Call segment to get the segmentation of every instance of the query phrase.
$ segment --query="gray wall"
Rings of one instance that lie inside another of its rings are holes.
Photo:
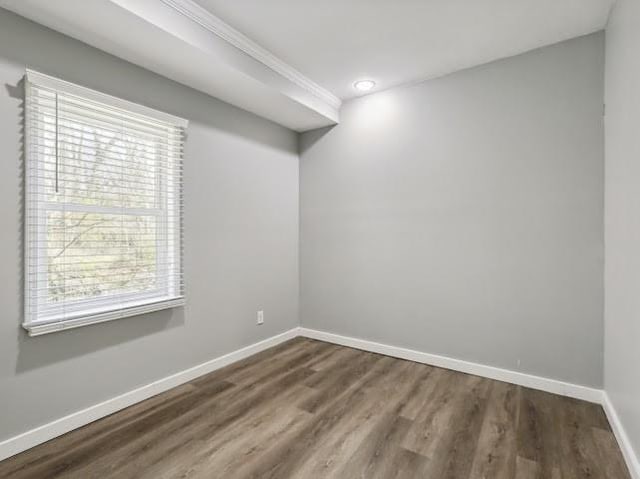
[[[298,163],[295,133],[20,18],[0,9],[0,265],[0,440],[298,325]],[[598,34],[406,88],[401,88],[346,103],[341,125],[301,136],[301,315],[305,326],[598,387],[602,384],[603,143],[602,139],[603,37]],[[185,261],[188,307],[29,339],[19,325],[22,319],[21,150],[22,75],[26,66],[190,119],[185,168]],[[630,422],[633,416],[623,378],[607,375],[607,386]],[[618,316],[625,319],[632,297],[630,288]],[[255,310],[265,309],[266,325],[255,326]],[[632,361],[630,348],[622,358]]]
[[[298,160],[296,135],[285,129],[20,18],[0,9],[0,278],[0,441],[39,425],[298,325]],[[185,162],[185,263],[188,303],[187,307],[30,339],[21,328],[21,145],[22,77],[25,66],[190,119]],[[257,309],[265,309],[265,325],[255,325]]]
[[[346,103],[338,126],[305,134],[301,139],[300,191],[301,223],[301,320],[303,326],[596,387],[602,387],[603,325],[603,37],[600,33],[409,87],[395,89]]]
[[[605,295],[605,388],[638,455],[640,451],[640,195],[640,4],[637,0],[619,0],[613,11],[607,31],[606,64],[606,145],[605,223],[606,241]]]

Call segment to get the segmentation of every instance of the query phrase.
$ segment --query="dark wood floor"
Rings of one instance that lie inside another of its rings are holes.
[[[306,339],[296,339],[150,399],[0,463],[0,478],[156,478],[390,478],[520,479],[629,478],[618,446],[600,406],[491,380]]]

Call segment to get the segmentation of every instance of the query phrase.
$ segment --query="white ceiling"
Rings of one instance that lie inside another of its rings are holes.
[[[599,30],[605,26],[613,0],[232,0],[195,0],[202,6],[340,98],[347,99],[357,95],[351,85],[359,78],[371,78],[377,81],[378,89],[437,76],[513,55]]]
[[[356,80],[370,78],[377,82],[376,91],[453,72],[599,30],[605,27],[613,0],[109,0],[0,0],[0,6],[160,74],[298,131],[303,131],[337,123],[342,100],[358,95],[352,86]]]
[[[201,7],[189,0],[0,0],[0,6],[124,59],[292,129],[302,131],[335,124],[339,117],[340,100]],[[62,77],[70,82],[75,79]]]

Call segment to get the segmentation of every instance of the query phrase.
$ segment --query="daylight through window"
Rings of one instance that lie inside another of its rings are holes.
[[[26,135],[25,326],[33,335],[185,304],[182,275],[182,166],[185,120],[102,94],[28,70],[26,78]]]

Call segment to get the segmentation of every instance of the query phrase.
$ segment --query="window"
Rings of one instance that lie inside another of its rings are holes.
[[[25,262],[25,328],[33,335],[184,305],[182,265],[182,154],[186,121],[182,119],[28,70],[26,75]]]

